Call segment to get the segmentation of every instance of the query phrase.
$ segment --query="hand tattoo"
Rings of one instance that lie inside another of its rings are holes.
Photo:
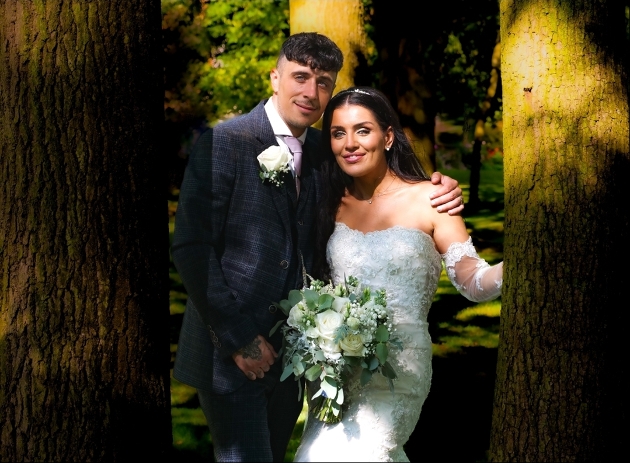
[[[256,360],[262,360],[262,352],[259,346],[261,342],[261,339],[256,338],[248,345],[238,350],[237,354],[241,355],[244,359],[249,358]]]

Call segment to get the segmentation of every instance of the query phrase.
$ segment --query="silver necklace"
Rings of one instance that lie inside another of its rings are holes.
[[[403,186],[398,187],[390,190],[390,188],[393,184],[397,176],[393,176],[392,180],[386,189],[381,192],[377,194],[373,194],[372,197],[367,200],[368,204],[372,204],[373,200],[379,197],[384,195],[389,192],[397,190],[401,188],[403,188]]]

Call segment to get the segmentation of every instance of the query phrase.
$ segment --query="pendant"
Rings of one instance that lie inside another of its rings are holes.
[[[371,204],[372,204],[372,199],[368,200],[368,203]]]

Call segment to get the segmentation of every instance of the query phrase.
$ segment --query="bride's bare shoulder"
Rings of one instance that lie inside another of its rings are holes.
[[[406,190],[406,194],[408,195],[408,200],[412,200],[414,204],[417,204],[421,206],[430,206],[430,195],[437,187],[428,180],[409,184],[409,186]]]

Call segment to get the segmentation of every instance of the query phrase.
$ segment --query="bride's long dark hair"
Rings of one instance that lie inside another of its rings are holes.
[[[334,229],[336,216],[339,206],[347,188],[352,185],[353,179],[342,171],[335,158],[331,145],[331,134],[330,130],[333,112],[338,108],[345,105],[356,105],[364,107],[370,111],[384,133],[391,126],[394,137],[394,141],[390,149],[385,153],[389,169],[398,177],[407,182],[413,183],[429,179],[414,152],[412,145],[403,130],[397,115],[386,96],[382,92],[370,87],[352,87],[335,95],[328,104],[323,115],[322,132],[322,140],[323,162],[322,166],[323,188],[323,194],[318,213],[318,217],[316,237],[316,249],[314,263],[314,276],[328,282],[330,278],[330,268],[326,258],[326,245]]]

